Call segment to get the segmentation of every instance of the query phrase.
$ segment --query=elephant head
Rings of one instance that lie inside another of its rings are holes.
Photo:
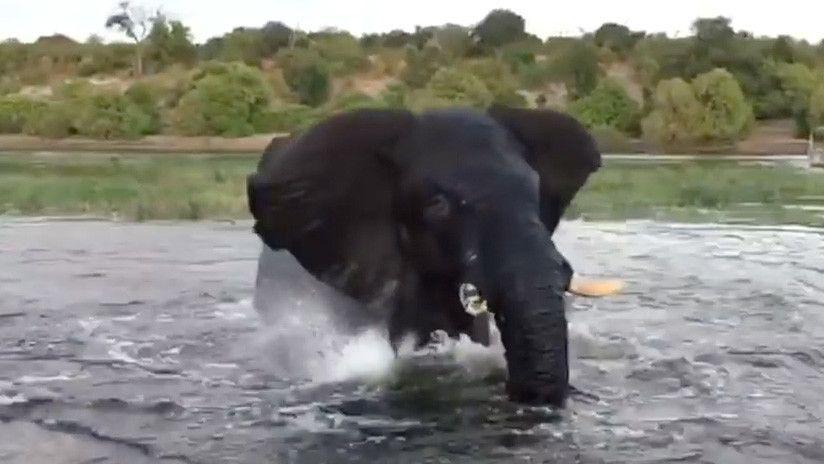
[[[440,110],[417,115],[403,110],[360,110],[331,117],[279,149],[266,149],[256,172],[248,178],[249,207],[256,221],[254,230],[271,249],[286,249],[314,276],[353,298],[392,310],[409,279],[450,285],[456,302],[461,283],[473,283],[487,301],[502,335],[509,374],[506,387],[512,400],[563,405],[568,387],[567,325],[563,294],[569,287],[573,269],[556,248],[551,238],[562,214],[592,172],[600,167],[601,157],[592,138],[576,120],[557,112],[493,107],[485,113],[462,109]],[[421,314],[439,309],[420,307]]]

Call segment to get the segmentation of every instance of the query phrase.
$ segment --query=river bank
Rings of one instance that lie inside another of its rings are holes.
[[[63,153],[50,150],[46,152],[0,152],[0,215],[23,216],[94,216],[138,222],[161,219],[248,219],[245,177],[254,170],[259,158],[259,153],[205,154],[130,153],[115,151],[100,153]],[[824,226],[824,172],[806,169],[802,158],[794,157],[689,156],[637,155],[607,155],[602,169],[595,173],[568,210],[567,217],[591,220],[623,220],[637,218],[651,218],[682,221],[756,221],[760,223],[793,224]]]
[[[234,138],[199,136],[154,135],[132,140],[110,140],[75,137],[56,139],[14,134],[0,134],[0,151],[15,152],[33,152],[42,151],[57,152],[158,153],[261,153],[274,138],[285,143],[290,135],[286,133],[272,133]],[[797,156],[806,154],[807,140],[792,137],[792,128],[784,121],[771,121],[759,125],[748,138],[734,145],[694,147],[687,149],[674,151],[669,155],[732,156]],[[614,149],[608,145],[601,149],[606,153],[615,153],[645,155],[656,155],[662,152],[637,139],[632,139]]]

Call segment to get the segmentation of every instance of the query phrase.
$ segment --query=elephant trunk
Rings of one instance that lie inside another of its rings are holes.
[[[502,337],[508,368],[507,392],[512,400],[534,404],[549,404],[563,408],[567,396],[569,376],[567,347],[568,343],[564,293],[568,287],[572,274],[571,267],[555,248],[546,229],[537,223],[527,235],[514,238],[506,251],[499,255],[493,281],[497,282],[494,300],[490,302]]]

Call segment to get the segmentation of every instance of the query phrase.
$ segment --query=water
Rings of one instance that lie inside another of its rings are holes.
[[[88,221],[0,219],[0,463],[152,462],[211,463],[479,462],[626,463],[678,462],[725,463],[818,463],[824,461],[824,233],[812,229],[654,223],[563,223],[557,243],[583,274],[623,277],[629,285],[625,295],[601,300],[570,299],[572,384],[591,395],[576,395],[564,411],[513,405],[503,396],[503,362],[499,345],[488,349],[463,341],[394,359],[380,332],[341,322],[350,309],[305,278],[289,257],[282,254],[274,265],[289,283],[282,288],[280,304],[259,314],[252,306],[259,244],[248,223],[124,224]]]

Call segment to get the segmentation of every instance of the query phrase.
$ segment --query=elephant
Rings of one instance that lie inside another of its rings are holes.
[[[407,334],[415,335],[420,343],[439,329],[454,337],[465,334],[477,342],[488,343],[486,317],[492,317],[499,330],[507,364],[506,393],[515,402],[563,407],[570,390],[565,292],[570,291],[574,270],[551,239],[569,203],[603,163],[596,142],[584,126],[569,115],[548,109],[525,109],[494,105],[484,110],[458,107],[415,113],[400,109],[361,109],[333,115],[280,146],[270,145],[247,180],[248,207],[254,219],[253,230],[270,250],[287,250],[313,277],[383,316],[394,349]],[[467,311],[460,294],[468,282],[486,302],[488,313]]]

